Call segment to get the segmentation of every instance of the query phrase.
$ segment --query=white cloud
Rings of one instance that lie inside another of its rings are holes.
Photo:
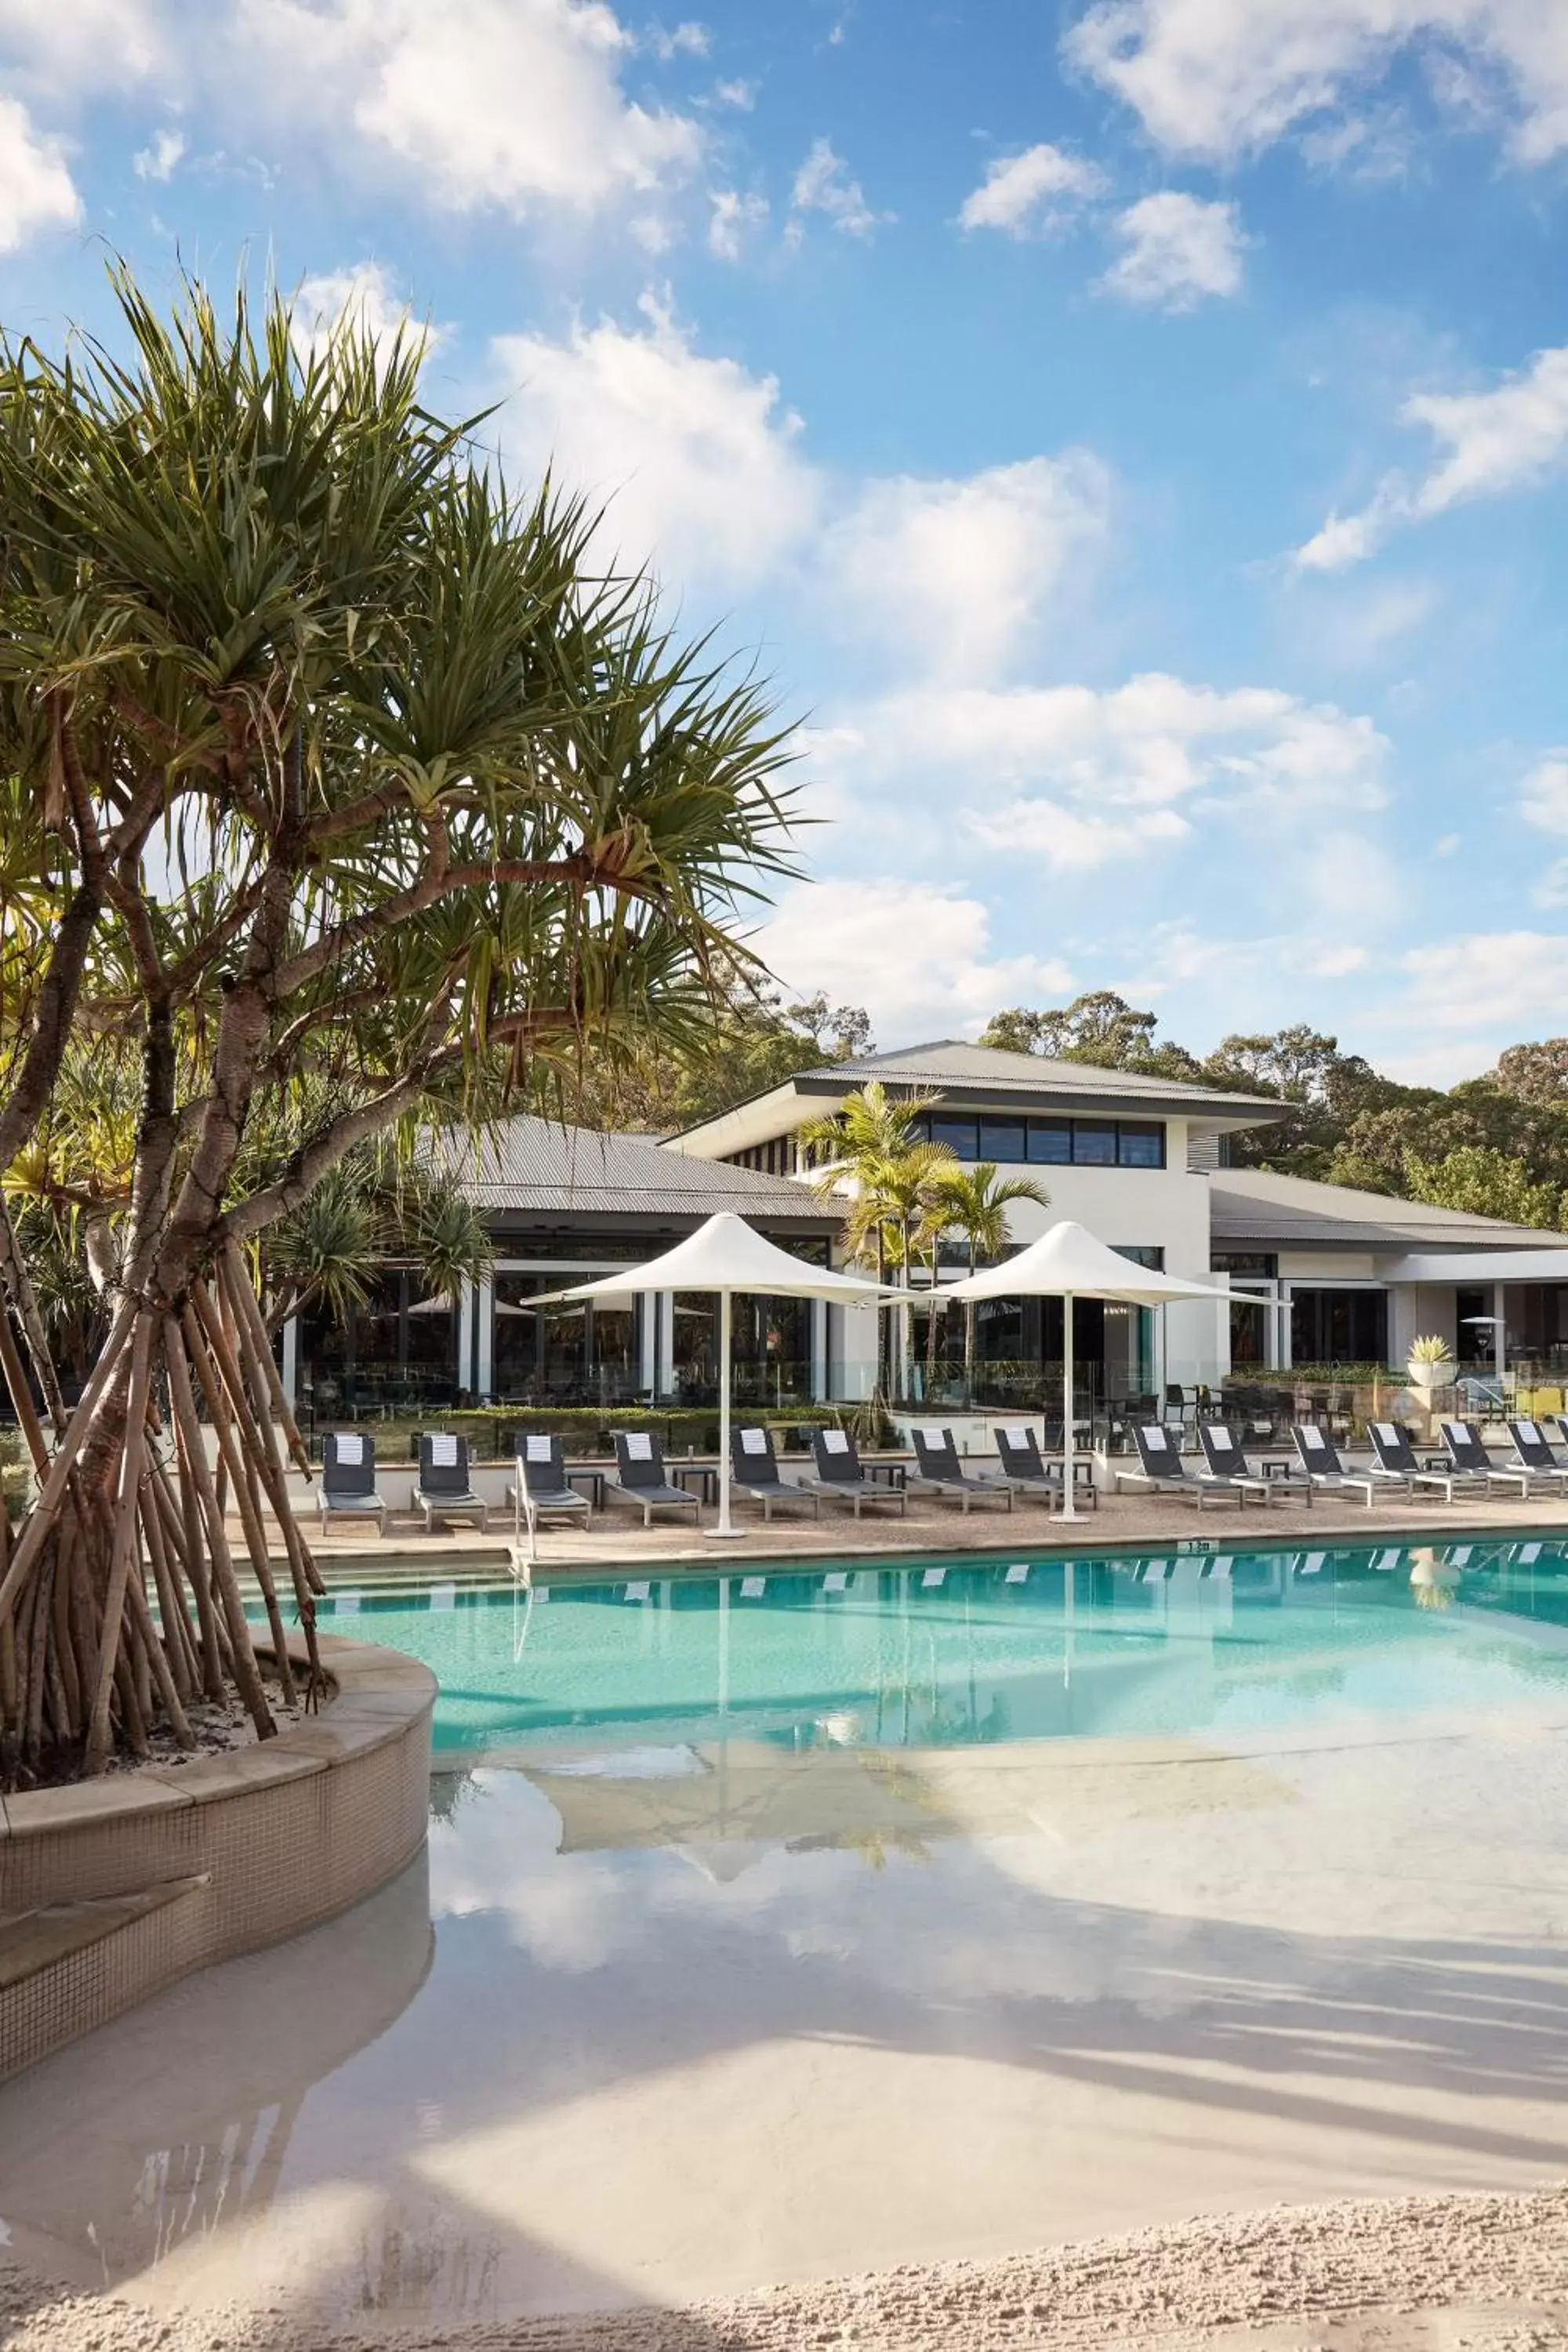
[[[1059,961],[1031,956],[995,957],[991,950],[989,910],[978,900],[925,884],[889,879],[837,880],[800,886],[787,894],[752,943],[786,985],[804,993],[824,988],[835,1001],[864,1004],[879,1034],[893,1036],[978,1032],[1000,1003],[1058,995],[1072,986],[1072,975]]]
[[[331,0],[323,8],[298,0],[250,0],[245,21],[277,104],[306,102],[335,122],[347,119],[364,140],[401,159],[435,201],[458,212],[497,206],[521,216],[555,206],[586,213],[687,177],[700,159],[703,134],[689,117],[629,101],[620,87],[620,68],[635,45],[604,0]]]
[[[296,344],[304,352],[327,340],[343,324],[380,343],[404,331],[420,342],[426,353],[441,338],[442,329],[428,327],[416,318],[409,303],[398,291],[391,275],[383,265],[367,260],[349,268],[308,277],[300,282],[294,299],[293,332]]]
[[[858,635],[886,637],[922,671],[975,680],[1004,668],[1023,649],[1054,593],[1080,567],[1104,535],[1110,485],[1105,468],[1089,452],[1075,452],[1055,460],[1040,457],[956,479],[890,478],[870,482],[855,507],[825,534],[821,561],[826,588]]]
[[[796,548],[816,524],[820,495],[819,478],[799,452],[800,419],[781,406],[776,379],[752,375],[735,359],[705,356],[660,300],[644,296],[645,330],[628,331],[605,319],[594,327],[576,326],[560,341],[532,333],[500,337],[494,346],[497,362],[516,388],[507,402],[502,436],[512,471],[535,474],[552,463],[563,484],[610,505],[605,527],[609,542],[632,564],[652,560],[664,576],[732,586],[763,576]]]
[[[1415,394],[1405,399],[1399,413],[1403,423],[1426,426],[1438,445],[1440,456],[1426,475],[1412,485],[1400,475],[1386,476],[1365,508],[1351,516],[1332,514],[1318,532],[1296,552],[1294,562],[1302,571],[1337,571],[1371,556],[1396,527],[1431,518],[1477,498],[1500,495],[1531,484],[1568,465],[1568,349],[1567,344],[1537,352],[1528,365],[1489,391],[1465,394]]]
[[[1044,142],[1015,156],[991,162],[983,183],[964,201],[958,218],[965,229],[990,227],[1021,238],[1058,225],[1079,204],[1103,193],[1108,184],[1097,165]]]
[[[80,201],[58,142],[37,131],[26,108],[16,98],[0,95],[0,251],[14,251],[40,230],[72,224],[81,212]]]
[[[1143,198],[1118,215],[1112,229],[1125,249],[1099,282],[1105,290],[1131,301],[1183,311],[1205,298],[1234,296],[1242,287],[1244,244],[1237,208],[1233,203],[1205,200],[1168,189]]]
[[[1049,870],[1061,874],[1086,873],[1114,862],[1142,857],[1152,846],[1185,840],[1193,829],[1183,815],[1170,808],[1139,810],[1112,817],[1074,810],[1048,798],[1034,797],[989,812],[969,812],[966,827],[973,837],[988,850],[1038,858]]]
[[[734,261],[741,259],[747,238],[766,222],[770,209],[765,198],[755,193],[743,194],[733,189],[710,191],[710,214],[707,238],[710,248],[721,259]]]
[[[167,46],[155,0],[0,0],[0,47],[15,74],[41,93],[71,100],[96,87],[121,88],[146,76],[167,57]]]
[[[1520,813],[1527,824],[1548,834],[1568,835],[1568,751],[1554,751],[1537,764],[1522,780],[1520,795]]]
[[[1344,107],[1354,92],[1377,84],[1401,50],[1415,45],[1429,64],[1447,50],[1480,67],[1500,87],[1510,107],[1510,144],[1518,161],[1538,163],[1568,148],[1568,14],[1553,0],[1095,0],[1065,39],[1068,59],[1132,107],[1155,142],[1171,153],[1226,162],[1272,144],[1299,126]],[[1487,102],[1476,74],[1447,86],[1468,107]],[[1436,87],[1440,100],[1447,91],[1439,70]]]
[[[755,105],[756,85],[746,79],[734,79],[719,82],[714,88],[712,97],[715,103],[744,111],[751,111]]]
[[[895,215],[871,210],[858,181],[850,177],[845,160],[837,155],[826,137],[817,139],[795,174],[792,194],[792,210],[798,218],[791,225],[797,239],[801,229],[798,215],[814,211],[826,215],[837,232],[862,238],[868,237],[877,226],[893,220]]]
[[[647,37],[648,45],[659,60],[668,62],[679,56],[706,57],[710,47],[710,36],[707,27],[696,21],[685,21],[669,29],[656,26]]]
[[[150,147],[137,152],[133,157],[133,168],[138,177],[147,181],[163,183],[168,181],[185,152],[186,143],[184,133],[165,128],[158,132]]]
[[[1505,1007],[1512,1034],[1529,1034],[1526,1024],[1539,1018],[1559,1021],[1568,987],[1568,936],[1523,930],[1453,936],[1407,951],[1398,960],[1411,984],[1403,1016],[1409,1021],[1464,1030],[1474,1025],[1479,1006]]]

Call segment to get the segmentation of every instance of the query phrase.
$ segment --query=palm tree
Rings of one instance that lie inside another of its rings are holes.
[[[808,1150],[826,1156],[815,1187],[824,1196],[852,1188],[845,1239],[850,1256],[874,1265],[879,1283],[886,1283],[889,1263],[902,1267],[902,1286],[908,1289],[913,1251],[937,1203],[940,1183],[961,1165],[951,1150],[919,1139],[917,1122],[936,1097],[926,1094],[893,1098],[879,1079],[847,1096],[838,1112],[806,1123],[800,1130],[800,1140]],[[908,1353],[908,1308],[901,1311],[898,1369],[900,1386],[905,1385]],[[882,1385],[882,1349],[879,1340],[878,1387]]]
[[[978,1162],[970,1169],[950,1177],[941,1190],[944,1230],[959,1234],[968,1245],[968,1273],[973,1277],[982,1258],[993,1261],[1000,1255],[1009,1239],[1006,1209],[1012,1202],[1028,1201],[1042,1206],[1049,1205],[1049,1195],[1037,1181],[1025,1177],[1002,1179],[994,1163]],[[975,1308],[972,1300],[965,1307],[965,1391],[973,1392],[975,1339]]]

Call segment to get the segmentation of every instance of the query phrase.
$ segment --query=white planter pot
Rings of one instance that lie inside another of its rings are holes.
[[[1456,1367],[1452,1359],[1437,1363],[1412,1361],[1406,1366],[1411,1385],[1429,1391],[1451,1385]]]

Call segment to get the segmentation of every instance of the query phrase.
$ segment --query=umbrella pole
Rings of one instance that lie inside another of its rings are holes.
[[[1063,1393],[1064,1415],[1063,1499],[1061,1513],[1062,1518],[1071,1520],[1080,1517],[1075,1503],[1075,1435],[1073,1295],[1063,1294],[1064,1313]]]
[[[733,1539],[743,1532],[733,1528],[731,1517],[731,1409],[732,1295],[729,1290],[720,1292],[721,1360],[720,1365],[720,1422],[719,1515],[716,1526],[707,1532],[710,1539]]]

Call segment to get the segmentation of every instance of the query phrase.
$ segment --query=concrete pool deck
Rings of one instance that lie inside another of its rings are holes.
[[[589,1526],[550,1527],[540,1534],[538,1574],[597,1570],[637,1573],[648,1565],[725,1574],[727,1563],[972,1552],[1005,1556],[1093,1549],[1168,1550],[1194,1538],[1221,1550],[1256,1545],[1303,1548],[1377,1540],[1427,1543],[1481,1533],[1502,1539],[1568,1533],[1568,1497],[1543,1496],[1518,1501],[1382,1503],[1372,1508],[1329,1499],[1232,1508],[1122,1494],[1071,1523],[1033,1503],[1020,1503],[1010,1513],[988,1505],[963,1514],[954,1505],[911,1498],[905,1517],[885,1510],[857,1519],[829,1505],[818,1518],[793,1510],[764,1526],[758,1513],[737,1510],[740,1538],[716,1542],[685,1524],[657,1524],[646,1531],[628,1510],[597,1512]],[[396,1531],[379,1540],[350,1528],[311,1542],[331,1587],[334,1575],[444,1573],[451,1563],[487,1565],[508,1576],[513,1537],[509,1516],[486,1537],[462,1527],[432,1534]]]
[[[318,2347],[382,2340],[721,2348],[802,2344],[1458,2344],[1459,2334],[1224,2334],[1330,2303],[1336,2262],[1406,2304],[1517,2299],[1498,2345],[1562,2342],[1535,2314],[1568,2298],[1563,2200],[1444,2210],[1441,2222],[1323,2221],[1328,2200],[1539,2193],[1568,2175],[1568,1706],[1547,1689],[1504,1720],[1429,1716],[1314,1726],[1311,1737],[916,1752],[831,1759],[803,1804],[770,1759],[729,1744],[759,1800],[742,1836],[643,1791],[635,1831],[604,1791],[596,1834],[571,1835],[547,1759],[441,1775],[426,1863],[351,1914],[279,1948],[210,1970],[54,2058],[0,2093],[0,2216],[28,2270],[88,2300],[24,2320],[16,2345],[71,2352],[106,2322],[106,2288],[153,2316],[107,2341]],[[942,2280],[821,2289],[819,2282],[951,2262],[979,2265],[953,2306]],[[1218,2290],[1224,2245],[1272,2246],[1251,2305]],[[548,2315],[671,2309],[689,2316],[529,2332]],[[1015,2257],[1152,2230],[1122,2255]],[[1280,2204],[1311,2210],[1264,2222],[1187,2221]],[[769,2283],[796,2291],[768,2306],[726,2303]],[[1533,2214],[1510,2270],[1500,2255],[1516,2213]]]

